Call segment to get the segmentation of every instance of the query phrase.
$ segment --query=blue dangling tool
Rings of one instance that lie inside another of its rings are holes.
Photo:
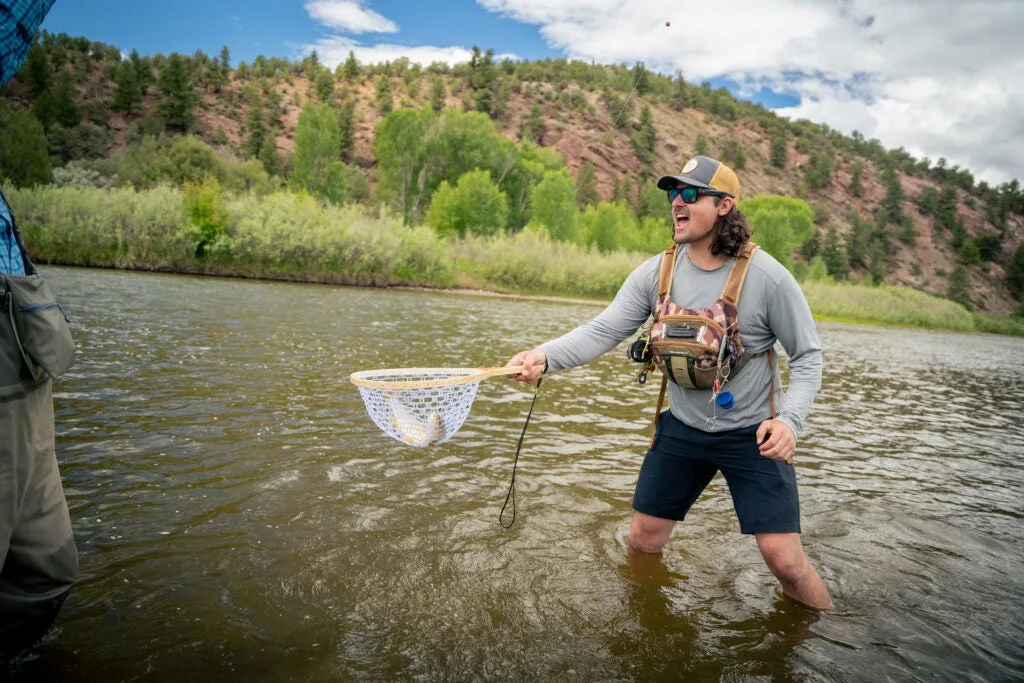
[[[732,409],[735,403],[733,395],[728,391],[720,393],[715,397],[715,402],[718,407],[726,411]]]

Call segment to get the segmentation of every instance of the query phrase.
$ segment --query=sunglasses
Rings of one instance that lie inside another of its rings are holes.
[[[699,188],[690,186],[679,188],[671,188],[667,190],[667,194],[669,203],[673,203],[677,197],[680,197],[684,203],[691,204],[696,203],[701,195],[722,196],[734,196],[730,193],[714,190]]]

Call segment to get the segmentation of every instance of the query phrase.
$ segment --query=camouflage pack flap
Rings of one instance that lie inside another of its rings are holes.
[[[739,328],[737,304],[751,260],[758,247],[749,241],[734,262],[721,297],[710,306],[702,309],[682,309],[671,300],[670,294],[676,254],[675,244],[667,250],[663,256],[659,277],[659,297],[650,334],[650,342],[656,364],[673,381],[685,388],[711,389],[722,365],[725,377],[738,368],[744,359],[745,353]]]

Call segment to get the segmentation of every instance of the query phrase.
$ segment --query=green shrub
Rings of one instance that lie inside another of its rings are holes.
[[[803,200],[771,195],[761,195],[742,201],[738,204],[740,209],[746,216],[752,229],[752,239],[789,269],[793,269],[793,250],[814,235],[814,212]]]
[[[867,287],[849,284],[828,284],[805,281],[801,286],[815,318],[919,327],[935,329],[949,329],[969,332],[975,329],[971,314],[959,304],[907,288],[884,285],[877,287]]]
[[[200,260],[207,258],[211,247],[218,238],[226,232],[227,224],[227,217],[224,206],[223,192],[215,177],[207,176],[202,183],[186,182],[182,190],[185,210],[189,226],[189,232],[195,244],[195,257]]]
[[[444,181],[434,194],[427,216],[427,222],[440,235],[492,235],[504,230],[509,212],[506,194],[499,190],[486,170],[476,170],[463,174],[454,188]]]

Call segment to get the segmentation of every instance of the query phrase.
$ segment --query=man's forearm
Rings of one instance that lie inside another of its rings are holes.
[[[783,409],[778,414],[777,419],[787,424],[792,429],[795,436],[799,437],[803,430],[807,416],[821,384],[822,356],[820,349],[804,353],[798,358],[790,360],[790,380],[785,396]]]

